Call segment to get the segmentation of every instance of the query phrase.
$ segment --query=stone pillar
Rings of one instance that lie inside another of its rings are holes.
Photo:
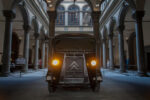
[[[110,65],[110,69],[114,69],[114,61],[113,48],[113,36],[111,35],[109,35],[109,59]]]
[[[96,41],[96,57],[98,61],[98,66],[97,70],[100,70],[100,51],[101,53],[100,48],[100,37],[99,24],[100,12],[98,11],[96,12],[92,12],[93,23],[94,33]]]
[[[135,25],[135,27],[136,31],[135,29],[136,33],[136,43],[137,57],[137,66],[139,75],[144,76],[142,75],[146,75],[145,59],[144,51],[144,47],[143,34],[143,29],[142,22],[144,15],[144,11],[138,11],[134,12],[133,16],[136,22]]]
[[[83,26],[83,13],[84,12],[80,11],[80,26]]]
[[[68,26],[68,11],[66,11],[65,14],[65,26]]]
[[[45,52],[45,41],[42,41],[42,69],[45,68],[45,55],[46,57]]]
[[[52,59],[53,53],[53,46],[52,41],[55,35],[55,25],[56,15],[56,11],[48,11],[49,19],[49,38],[50,36],[49,41],[49,54],[48,59],[49,57],[49,63]],[[50,62],[49,65],[50,66]],[[49,67],[49,68],[50,68],[51,67]]]
[[[29,32],[31,28],[29,25],[24,25],[23,29],[24,27],[24,52],[23,53],[25,61],[25,65],[23,67],[23,72],[27,72],[28,71],[28,67],[29,55],[29,46],[30,36]]]
[[[48,67],[49,63],[49,59],[48,61],[49,58],[48,56],[49,54],[49,50],[48,46],[47,46],[46,59],[46,66],[48,69],[49,65]]]
[[[107,68],[107,64],[106,53],[106,41],[107,40],[103,39],[103,67],[106,68]]]
[[[96,38],[100,38],[99,24],[100,12],[101,11],[96,11],[98,12],[92,12],[93,25],[94,33],[94,34]]]
[[[5,26],[4,41],[3,49],[2,64],[3,64],[2,67],[2,74],[5,76],[7,76],[10,72],[11,56],[11,52],[12,40],[12,19],[16,18],[15,17],[15,13],[13,11],[5,10],[4,9],[3,14],[5,18]]]
[[[35,33],[35,53],[34,57],[35,55],[34,60],[34,69],[37,70],[39,65],[39,33]]]
[[[103,64],[103,50],[101,49],[103,49],[101,44],[100,47],[100,65],[102,68]]]
[[[118,29],[119,33],[118,36],[119,40],[118,38],[119,44],[119,51],[120,65],[120,72],[126,72],[125,63],[125,58],[124,45],[124,35],[123,37],[124,26],[119,26]]]
[[[57,14],[56,11],[48,11],[49,19],[49,28],[50,32],[49,30],[49,36],[53,36],[54,36],[55,32],[55,26],[56,14]],[[51,38],[52,37],[50,37],[50,38]]]
[[[101,55],[100,57],[101,51],[100,44],[100,40],[97,40],[96,47],[96,57],[98,62],[98,66],[97,70],[100,70],[100,61],[101,63],[100,59]]]

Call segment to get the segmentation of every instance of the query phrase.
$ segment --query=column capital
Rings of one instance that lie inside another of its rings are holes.
[[[40,33],[34,33],[35,39],[39,39],[40,35]]]
[[[144,17],[145,13],[145,11],[135,11],[132,13],[132,17],[136,20],[138,21],[138,19],[142,19]]]
[[[114,38],[113,37],[113,34],[109,34],[108,37],[110,39]]]
[[[106,38],[102,38],[102,43],[105,43],[107,39]]]
[[[96,43],[99,44],[101,44],[101,40],[99,39],[97,39]]]
[[[11,10],[3,10],[3,14],[7,19],[11,19],[10,20],[15,18],[16,16],[15,12]]]
[[[45,39],[47,41],[49,41],[49,36],[46,36]]]
[[[46,43],[47,41],[46,37],[42,38],[42,43]]]
[[[56,11],[49,11],[47,12],[49,16],[49,20],[52,21],[56,19],[57,13]]]
[[[29,25],[23,25],[23,28],[26,33],[27,33],[31,30],[31,26]]]
[[[117,28],[117,29],[119,32],[119,34],[123,34],[123,32],[125,28],[125,26],[123,25],[119,25]]]
[[[96,23],[98,22],[99,24],[99,19],[101,14],[100,11],[93,11],[92,14],[93,22]]]

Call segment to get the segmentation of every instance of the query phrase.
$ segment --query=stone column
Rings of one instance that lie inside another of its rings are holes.
[[[106,41],[107,40],[103,39],[103,67],[106,68],[107,68],[107,64],[106,53]]]
[[[101,53],[100,48],[100,37],[99,24],[100,12],[98,11],[96,12],[92,12],[93,23],[94,33],[96,41],[96,57],[98,61],[98,66],[97,70],[100,70],[100,51]]]
[[[100,45],[100,65],[102,68],[103,64],[103,51],[102,48],[103,50],[101,43]]]
[[[46,66],[48,69],[49,65],[48,67],[49,61],[48,58],[49,60],[48,54],[49,56],[49,51],[48,46],[47,46],[46,59]]]
[[[111,35],[109,35],[109,59],[110,65],[110,69],[114,69],[114,61],[113,48],[113,36]]]
[[[96,11],[98,12],[92,12],[93,25],[94,33],[95,37],[98,38],[99,38],[100,34],[99,27],[99,21],[100,15],[100,11]]]
[[[66,11],[65,14],[65,26],[68,26],[68,11]]]
[[[29,46],[30,36],[29,32],[31,28],[29,25],[25,25],[23,26],[24,30],[24,52],[23,53],[25,61],[25,65],[23,67],[23,72],[27,72],[28,71],[28,67],[29,55]]]
[[[35,55],[34,60],[34,69],[37,70],[39,65],[39,60],[38,62],[39,58],[39,33],[35,33],[35,53],[34,57]]]
[[[48,11],[49,19],[49,54],[48,59],[49,57],[49,63],[52,59],[53,53],[53,46],[52,41],[55,35],[55,25],[56,15],[56,11]],[[50,66],[50,64],[48,65]],[[50,68],[51,67],[49,67],[49,68]]]
[[[83,26],[83,13],[84,12],[80,11],[80,26]]]
[[[97,70],[100,70],[100,61],[101,63],[100,59],[101,55],[100,57],[101,51],[100,44],[100,40],[97,40],[96,47],[96,57],[98,62],[98,66]]]
[[[45,68],[45,55],[46,57],[45,52],[45,41],[43,39],[42,44],[42,69]]]
[[[135,27],[136,31],[135,29],[136,33],[136,43],[137,57],[137,66],[139,75],[144,76],[142,75],[146,75],[145,59],[144,51],[144,47],[143,34],[143,27],[142,22],[144,15],[144,11],[138,11],[134,12],[133,16],[136,22],[135,25]]]
[[[3,64],[2,67],[2,74],[5,76],[7,76],[10,72],[11,56],[11,52],[12,40],[12,19],[16,18],[15,17],[15,13],[13,11],[5,10],[4,9],[3,14],[5,18],[5,26],[4,41],[3,49],[2,64]]]
[[[124,26],[119,26],[118,29],[119,33],[118,36],[119,40],[118,38],[119,44],[119,51],[120,65],[120,72],[126,72],[125,63],[125,58],[124,45],[124,35],[123,37]]]

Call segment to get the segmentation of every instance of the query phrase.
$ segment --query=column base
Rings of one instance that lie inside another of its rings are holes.
[[[107,69],[107,67],[102,67],[103,69]]]
[[[23,69],[22,71],[21,69],[21,72],[26,73],[29,71],[27,69]]]
[[[9,73],[0,73],[0,77],[8,77],[9,75]]]
[[[120,73],[126,73],[128,71],[120,69]]]
[[[110,67],[110,70],[115,70],[115,68],[114,67]]]
[[[137,75],[141,77],[150,77],[146,72],[138,72]]]

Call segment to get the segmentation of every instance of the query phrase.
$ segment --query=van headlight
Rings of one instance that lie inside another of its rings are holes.
[[[57,59],[53,59],[52,62],[53,67],[54,66],[58,66],[60,63],[61,62]]]
[[[92,60],[91,62],[91,66],[96,66],[97,65],[97,61],[96,60]]]

